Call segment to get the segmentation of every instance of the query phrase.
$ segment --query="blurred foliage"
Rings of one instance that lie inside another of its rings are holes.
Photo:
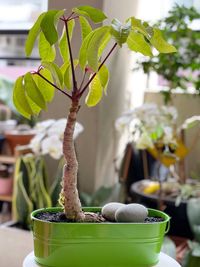
[[[188,243],[189,247],[189,251],[186,254],[183,261],[183,267],[195,267],[200,266],[200,198],[193,198],[188,201],[187,208],[187,214],[189,222],[192,232],[193,232],[195,241],[189,241]]]
[[[17,158],[15,169],[15,175],[14,179],[15,183],[15,190],[13,196],[13,208],[15,220],[20,224],[23,229],[29,229],[31,224],[30,215],[31,212],[36,209],[54,206],[58,206],[58,201],[60,190],[60,183],[62,175],[62,160],[60,161],[55,178],[53,184],[49,187],[49,178],[46,171],[46,167],[44,157],[40,156],[35,156],[32,154],[27,154]]]
[[[171,238],[165,237],[163,243],[161,251],[165,253],[171,257],[175,259],[176,259],[176,247],[175,243],[170,239]]]
[[[175,5],[167,17],[157,22],[156,25],[160,27],[166,40],[174,45],[178,51],[177,53],[165,54],[159,54],[158,56],[150,58],[138,64],[143,68],[144,72],[148,74],[152,71],[154,71],[168,81],[169,85],[169,89],[164,91],[163,92],[165,102],[168,102],[170,100],[171,90],[178,88],[185,90],[188,88],[188,84],[195,88],[196,92],[200,95],[200,71],[199,73],[200,65],[200,31],[195,31],[190,28],[190,24],[196,19],[200,19],[200,13],[193,7],[187,8],[183,6]]]
[[[80,192],[80,198],[82,205],[83,206],[87,207],[88,206],[93,206],[100,207],[107,203],[112,201],[123,202],[123,201],[125,198],[124,194],[122,197],[122,189],[120,184],[118,183],[113,186],[109,187],[102,186],[96,191],[93,194],[89,194],[84,192]]]

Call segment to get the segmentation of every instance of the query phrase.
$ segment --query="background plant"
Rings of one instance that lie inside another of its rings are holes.
[[[144,61],[140,62],[139,64],[143,69],[145,73],[150,74],[153,70],[159,75],[163,77],[168,83],[169,88],[163,91],[165,98],[166,103],[170,98],[170,94],[173,89],[179,88],[186,91],[188,87],[194,87],[198,95],[200,92],[200,60],[199,56],[200,52],[200,32],[191,29],[190,27],[191,23],[200,18],[200,14],[194,7],[188,8],[181,6],[175,5],[171,11],[169,11],[169,15],[156,23],[156,26],[160,27],[167,41],[172,42],[178,50],[178,53],[170,54],[161,54],[157,57],[153,57]]]
[[[93,28],[93,23],[97,24],[103,22],[107,17],[102,11],[89,6],[80,6],[73,9],[71,13],[66,17],[65,10],[50,10],[41,14],[30,31],[27,39],[25,49],[28,57],[31,53],[36,39],[39,37],[39,51],[42,61],[37,71],[31,71],[18,78],[15,84],[13,95],[13,100],[16,107],[21,114],[28,118],[47,108],[47,104],[53,100],[55,88],[67,98],[70,99],[71,104],[69,111],[66,128],[64,132],[63,151],[65,162],[63,170],[62,193],[61,192],[64,209],[67,218],[77,221],[82,220],[87,220],[87,214],[82,211],[77,188],[77,179],[78,165],[73,140],[74,129],[77,118],[77,114],[80,108],[80,100],[87,91],[85,99],[86,104],[89,108],[97,105],[107,91],[107,87],[109,78],[109,72],[105,63],[116,48],[126,44],[130,50],[141,53],[147,56],[152,56],[152,47],[154,47],[160,52],[167,53],[176,52],[175,48],[164,40],[159,29],[150,27],[147,23],[132,17],[128,19],[124,25],[115,18],[110,25]],[[82,43],[77,57],[75,59],[72,53],[71,42],[75,21],[80,23]],[[63,60],[61,67],[55,63],[56,53],[56,46]],[[60,37],[57,28],[58,22],[61,22],[63,27],[62,35]],[[81,72],[83,78],[79,83],[77,79],[77,72]],[[104,50],[108,45],[108,53],[103,54]]]
[[[188,241],[189,249],[186,254],[183,263],[183,267],[196,267],[200,265],[200,198],[194,198],[196,199],[191,199],[188,201],[187,208],[187,214],[191,229],[194,235],[194,241]]]

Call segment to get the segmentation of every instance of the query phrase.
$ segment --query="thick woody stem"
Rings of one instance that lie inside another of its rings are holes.
[[[66,162],[63,169],[63,186],[64,204],[64,208],[66,216],[69,220],[80,221],[84,220],[84,213],[82,212],[81,205],[78,193],[77,186],[77,180],[78,164],[76,156],[73,138],[77,115],[79,108],[79,104],[78,100],[73,100],[70,110],[66,127],[64,132],[63,149],[63,154]]]

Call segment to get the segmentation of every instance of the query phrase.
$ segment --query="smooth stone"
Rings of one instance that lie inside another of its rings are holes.
[[[115,218],[117,222],[144,222],[146,217],[148,216],[148,211],[146,207],[140,204],[127,204],[129,205],[124,205],[124,206],[118,209],[117,210],[115,214]]]
[[[115,202],[111,202],[103,206],[101,212],[102,212],[102,216],[106,219],[110,221],[115,221],[115,214],[118,209],[126,205],[121,203]]]

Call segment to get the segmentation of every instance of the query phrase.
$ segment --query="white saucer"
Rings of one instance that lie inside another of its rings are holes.
[[[153,267],[181,267],[176,261],[167,255],[161,252],[159,257],[160,259],[158,264]],[[23,267],[39,267],[39,266],[34,260],[34,253],[32,252],[29,254],[28,254],[24,260],[23,265]]]

